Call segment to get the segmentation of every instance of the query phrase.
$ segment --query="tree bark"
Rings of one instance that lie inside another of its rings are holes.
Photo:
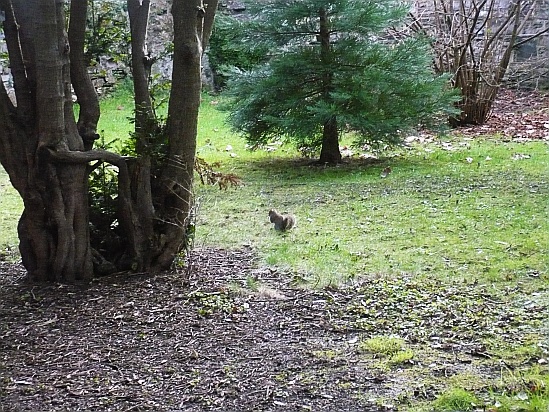
[[[153,107],[149,89],[149,78],[153,61],[147,53],[146,42],[150,4],[150,0],[127,0],[130,21],[132,56],[132,71],[134,87],[136,158],[129,163],[130,173],[130,196],[126,201],[129,207],[121,208],[120,213],[122,223],[128,236],[128,253],[133,261],[134,268],[141,271],[148,270],[151,265],[154,231],[153,225],[155,212],[153,205],[151,182],[151,150],[155,150],[154,146],[160,143],[154,139],[158,138],[159,130]]]
[[[319,32],[321,52],[320,53],[321,63],[324,68],[322,91],[325,101],[328,102],[331,100],[331,94],[333,87],[333,74],[331,70],[331,45],[330,47],[331,36],[328,16],[325,8],[320,8],[319,13],[320,22],[319,27]],[[323,163],[336,164],[341,162],[342,158],[339,148],[339,136],[338,125],[336,117],[332,116],[323,124],[323,135],[321,151],[319,163]]]
[[[70,17],[68,33],[70,48],[70,71],[71,81],[80,107],[77,125],[79,133],[84,142],[85,150],[91,150],[94,142],[98,137],[96,132],[100,114],[99,100],[87,69],[87,64],[84,53],[86,24],[87,18],[88,0],[72,0],[70,7]]]
[[[9,97],[3,82],[0,82],[0,103],[1,107],[0,116],[0,122],[2,133],[0,140],[0,161],[9,175],[12,183],[22,197],[24,192],[28,173],[28,163],[20,160],[26,158],[26,149],[25,145],[26,133],[30,133],[34,127],[34,108],[32,101],[31,89],[27,77],[19,40],[22,35],[11,4],[8,0],[0,0],[0,6],[5,15],[4,30],[7,47],[10,58],[11,71],[14,81],[17,106],[15,106]]]
[[[18,227],[22,260],[31,279],[37,281],[69,281],[90,279],[93,273],[90,250],[87,211],[87,181],[86,164],[57,164],[49,155],[50,151],[78,151],[84,149],[82,140],[78,134],[72,108],[69,68],[69,45],[64,29],[65,18],[62,0],[32,1],[14,0],[11,7],[7,0],[0,3],[6,15],[6,39],[16,86],[17,107],[11,106],[2,87],[2,115],[0,119],[0,144],[3,152],[0,160],[12,178],[14,185],[23,197],[24,209]]]
[[[157,270],[169,267],[186,242],[186,234],[189,215],[193,204],[192,187],[196,147],[197,125],[201,88],[201,63],[204,9],[202,0],[174,0],[172,8],[174,23],[174,55],[171,92],[170,96],[167,125],[168,139],[168,156],[162,174],[157,212],[161,213],[158,229],[162,240],[154,265]]]
[[[205,9],[205,13],[203,26],[202,43],[202,50],[205,51],[209,45],[209,41],[212,30],[213,29],[215,16],[218,5],[218,0],[207,0],[204,5]]]
[[[149,78],[152,65],[152,60],[147,53],[146,42],[148,22],[150,6],[150,0],[128,0],[127,3],[130,22],[132,58],[131,56],[132,70],[132,74],[134,86],[134,100],[136,112],[135,118],[136,126],[136,132],[138,135],[138,144],[136,148],[139,154],[144,151],[148,144],[145,138],[149,135],[153,134],[156,126],[151,98],[149,91]]]
[[[336,117],[334,117],[324,124],[323,129],[322,147],[320,156],[319,163],[324,164],[326,163],[331,164],[336,164],[341,163],[342,157],[339,148],[339,134]]]

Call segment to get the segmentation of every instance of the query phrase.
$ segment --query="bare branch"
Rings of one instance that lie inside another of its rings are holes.
[[[514,17],[520,21],[520,8],[521,0],[518,0],[513,7],[512,11],[509,14],[505,21],[500,25],[496,31],[488,40],[486,44],[482,53],[484,57],[489,50],[493,42],[500,38],[502,34]]]
[[[112,152],[101,150],[80,151],[58,150],[54,150],[48,147],[48,154],[53,161],[65,163],[76,164],[86,163],[94,161],[103,161],[111,164],[115,166],[120,167],[130,157],[124,157]]]
[[[549,27],[545,29],[538,32],[519,42],[516,42],[513,47],[516,48],[548,32],[549,32]]]

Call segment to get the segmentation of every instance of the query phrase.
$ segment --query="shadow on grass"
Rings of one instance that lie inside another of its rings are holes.
[[[236,169],[246,174],[260,178],[268,177],[272,178],[312,182],[341,179],[347,175],[354,175],[358,173],[362,175],[378,175],[383,168],[394,163],[394,159],[389,157],[361,159],[351,158],[344,159],[342,163],[336,165],[320,164],[317,159],[303,158],[287,158],[273,157],[271,158],[249,159],[235,159],[232,164]],[[403,159],[398,160],[399,164]]]
[[[522,168],[518,163],[509,164],[506,160],[486,162],[482,163],[478,162],[469,163],[466,157],[468,152],[440,152],[433,154],[401,151],[391,153],[379,158],[345,158],[341,164],[335,165],[319,164],[317,160],[305,158],[272,156],[249,159],[236,158],[231,160],[231,166],[245,181],[266,183],[270,182],[279,186],[311,184],[345,184],[355,182],[383,187],[398,185],[403,191],[416,190],[438,191],[445,188],[459,190],[476,188],[510,190],[518,192],[529,191],[533,194],[549,192],[549,188],[540,179],[539,169]],[[382,172],[387,166],[393,171],[383,179]]]

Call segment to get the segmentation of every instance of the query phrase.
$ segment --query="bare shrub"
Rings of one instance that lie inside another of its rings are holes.
[[[542,4],[539,0],[433,0],[416,6],[416,12],[412,14],[413,20],[411,27],[414,31],[423,33],[432,39],[431,44],[435,54],[434,65],[436,71],[440,73],[452,73],[452,87],[460,90],[462,98],[457,104],[462,113],[449,119],[453,127],[471,124],[483,124],[487,119],[512,58],[514,47],[547,32],[549,29],[544,29],[530,35],[524,35],[525,28]]]

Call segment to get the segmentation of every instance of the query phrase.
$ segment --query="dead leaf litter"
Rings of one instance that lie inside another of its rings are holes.
[[[495,292],[492,287],[466,284],[443,285],[435,281],[417,281],[411,278],[363,280],[334,288],[311,290],[294,285],[294,276],[273,269],[257,267],[255,255],[251,249],[234,250],[204,249],[195,251],[195,269],[189,280],[181,270],[152,277],[142,275],[103,278],[86,287],[61,285],[31,286],[21,283],[23,268],[2,262],[0,294],[0,411],[158,410],[173,411],[367,411],[396,410],[403,399],[433,399],[438,389],[432,379],[469,371],[487,376],[500,374],[499,357],[484,346],[487,339],[498,339],[508,342],[523,342],[549,315],[545,300],[525,299],[518,289]],[[414,354],[413,359],[387,368],[383,360],[361,351],[361,342],[373,336],[401,336]],[[516,296],[516,300],[502,299],[502,295]],[[528,359],[533,365],[538,359]]]

